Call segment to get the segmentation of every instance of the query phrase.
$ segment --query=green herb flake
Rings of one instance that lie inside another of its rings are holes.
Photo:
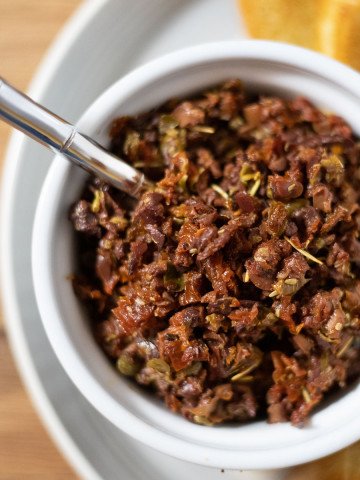
[[[336,355],[339,358],[341,358],[347,350],[348,350],[352,343],[354,339],[354,338],[352,335],[344,344],[339,350]]]
[[[184,174],[180,179],[178,183],[179,188],[184,192],[188,191],[187,190],[187,185],[188,175],[186,174]]]
[[[229,127],[233,130],[236,130],[240,128],[240,127],[244,125],[244,123],[245,123],[243,118],[239,116],[236,116],[238,117],[234,117],[229,123]]]
[[[259,349],[255,349],[250,358],[246,359],[234,368],[232,368],[231,373],[232,376],[231,379],[232,382],[236,382],[247,376],[261,364],[263,356],[263,353]]]
[[[166,134],[169,130],[173,130],[177,128],[179,125],[178,121],[171,115],[165,114],[161,116],[159,120],[158,129],[160,134]]]
[[[311,403],[311,397],[307,389],[305,387],[303,388],[302,389],[302,395],[306,403]]]
[[[248,191],[249,195],[254,196],[255,196],[261,184],[261,176],[260,172],[257,172],[255,177],[254,178],[254,184],[252,185]]]
[[[258,178],[257,175],[259,172],[253,170],[253,168],[248,164],[244,164],[241,168],[239,176],[242,183],[246,184],[250,181],[252,180],[256,180]]]
[[[212,183],[211,188],[215,191],[222,197],[226,200],[230,199],[229,198],[229,196],[219,185],[215,184],[213,184]]]
[[[213,127],[205,125],[197,125],[193,127],[192,130],[200,133],[204,133],[211,134],[215,133],[215,129]]]
[[[198,375],[202,367],[202,363],[200,362],[193,362],[192,364],[176,373],[179,374],[177,375],[182,374],[180,375],[186,377],[189,376],[194,376]]]
[[[295,188],[296,186],[295,182],[294,184],[291,184],[288,188],[288,192],[292,192]]]
[[[136,156],[139,147],[140,141],[140,135],[138,132],[134,131],[130,131],[127,135],[123,146],[123,150],[126,155],[134,157]]]
[[[321,167],[323,167],[326,171],[326,181],[330,183],[333,182],[337,185],[341,180],[344,173],[344,165],[339,155],[333,154],[328,157],[322,159],[320,163]]]
[[[243,370],[231,377],[231,381],[234,382],[238,381],[258,367],[261,362],[261,359],[259,359],[249,366]]]
[[[323,262],[317,258],[315,257],[305,250],[298,247],[287,237],[284,237],[287,242],[296,250],[304,256],[310,260],[318,264],[323,265]]]
[[[119,229],[124,230],[128,225],[128,220],[123,217],[118,216],[114,216],[110,218],[110,223],[116,224],[119,228]]]
[[[104,196],[104,192],[100,190],[95,190],[94,194],[94,198],[91,204],[91,210],[93,213],[97,213],[100,211],[102,200],[103,202]]]
[[[165,159],[170,158],[179,153],[185,150],[186,144],[186,133],[185,129],[178,128],[174,129],[170,129],[166,131],[161,138],[160,143],[160,149],[162,154]]]
[[[146,366],[152,368],[158,372],[166,375],[170,375],[171,371],[171,369],[169,365],[165,360],[158,358],[153,358],[149,360],[148,361],[146,365]]]
[[[296,211],[297,211],[306,206],[310,203],[309,202],[307,199],[300,198],[302,199],[297,199],[291,202],[286,203],[285,206],[286,212],[289,216],[290,215]]]
[[[198,415],[195,415],[193,418],[195,422],[195,423],[206,426],[212,426],[213,424],[207,417]]]
[[[132,377],[136,375],[140,369],[141,368],[139,363],[130,356],[125,353],[121,355],[120,356],[115,364],[117,368],[123,375]]]

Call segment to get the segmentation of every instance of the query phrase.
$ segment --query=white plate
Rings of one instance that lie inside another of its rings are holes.
[[[8,332],[19,370],[41,417],[59,447],[79,474],[86,480],[139,479],[157,480],[193,478],[211,480],[248,479],[282,479],[286,472],[224,472],[179,461],[156,452],[132,440],[114,427],[91,407],[66,376],[51,349],[42,327],[34,296],[31,274],[30,247],[34,212],[41,186],[48,169],[51,156],[47,151],[18,133],[14,133],[8,149],[2,187],[2,256],[1,261],[3,297]],[[245,37],[235,0],[88,0],[66,26],[45,59],[30,89],[30,94],[47,106],[71,121],[75,121],[98,94],[110,84],[135,66],[166,52],[201,42]]]

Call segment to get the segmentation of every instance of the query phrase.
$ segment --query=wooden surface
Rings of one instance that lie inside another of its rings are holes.
[[[66,462],[57,451],[51,440],[41,424],[22,386],[15,368],[6,339],[2,318],[0,317],[0,472],[0,480],[72,480],[77,478]],[[79,4],[81,0],[0,0],[0,74],[22,89],[26,88],[43,54],[57,32]],[[360,443],[335,455],[318,462],[306,465],[293,470],[286,480],[360,480]],[[0,161],[2,161],[10,129],[0,122]]]
[[[0,480],[73,480],[78,478],[67,463],[58,452],[42,425],[30,402],[18,376],[6,339],[2,318],[0,316]],[[0,0],[0,75],[9,80],[20,89],[26,88],[46,49],[66,20],[81,2],[77,0]],[[10,129],[4,124],[0,122],[0,161],[2,162]]]

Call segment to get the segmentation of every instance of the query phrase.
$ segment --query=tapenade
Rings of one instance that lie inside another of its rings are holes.
[[[359,277],[360,255],[359,230],[360,222],[360,147],[349,126],[338,116],[321,112],[303,97],[287,100],[271,96],[246,95],[240,80],[231,80],[186,100],[171,100],[159,108],[141,115],[115,119],[111,129],[111,151],[145,173],[154,183],[153,188],[143,194],[135,206],[122,194],[96,178],[90,180],[81,198],[73,207],[70,216],[78,236],[79,271],[74,280],[76,294],[88,306],[97,340],[121,373],[154,391],[170,409],[199,424],[212,425],[230,421],[243,422],[267,415],[269,422],[290,421],[295,425],[303,425],[309,413],[329,391],[341,388],[360,375],[360,282]]]

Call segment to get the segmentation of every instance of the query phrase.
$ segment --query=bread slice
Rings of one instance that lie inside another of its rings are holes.
[[[299,45],[314,49],[318,49],[318,25],[320,14],[324,8],[322,4],[324,0],[243,0],[238,0],[241,11],[250,36],[255,38],[276,40]],[[325,0],[331,3],[332,0]]]
[[[326,54],[343,62],[351,66],[356,69],[360,70],[360,0],[324,0],[321,15],[321,22],[319,25],[319,50]]]

